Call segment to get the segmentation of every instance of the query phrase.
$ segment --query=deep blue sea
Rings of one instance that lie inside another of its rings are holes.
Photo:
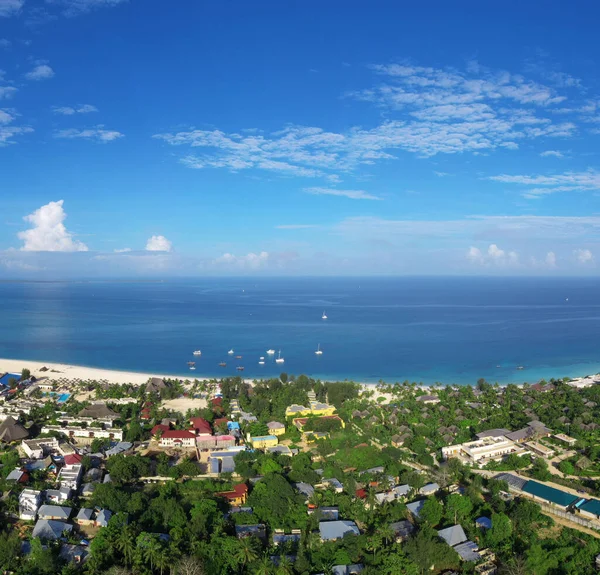
[[[245,366],[244,377],[273,376],[283,371],[328,379],[350,379],[367,382],[382,380],[474,384],[481,376],[492,382],[535,382],[541,378],[576,376],[600,372],[600,278],[553,279],[547,278],[250,278],[208,278],[157,282],[0,282],[0,357],[30,359],[133,371],[190,376],[235,375],[237,364]],[[265,353],[268,348],[280,350],[286,362],[281,366]],[[238,362],[226,353],[231,347],[244,358]],[[196,359],[196,372],[189,371],[185,362]],[[191,356],[194,349],[202,350],[201,358]],[[319,343],[324,353],[319,357],[314,353]],[[258,365],[259,355],[266,358],[265,366]],[[218,367],[220,361],[228,362],[225,368]],[[320,319],[325,310],[328,320]]]

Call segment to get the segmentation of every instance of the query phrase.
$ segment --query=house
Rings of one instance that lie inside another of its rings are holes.
[[[170,430],[165,432],[164,432],[160,439],[159,444],[162,447],[179,447],[192,448],[195,446],[196,436],[194,433],[184,430]]]
[[[334,565],[331,570],[332,575],[358,575],[362,572],[364,568],[362,564],[353,564],[349,565]]]
[[[513,442],[513,441],[504,436],[489,436],[474,441],[442,447],[442,458],[445,460],[452,458],[456,458],[469,465],[476,465],[481,467],[485,465],[490,461],[498,461],[502,459],[507,455],[514,454],[521,456],[527,453],[527,451]]]
[[[32,521],[36,519],[38,509],[41,503],[41,491],[30,489],[24,489],[19,496],[19,517],[21,520]]]
[[[39,519],[34,528],[32,533],[32,537],[44,540],[60,540],[65,534],[69,533],[73,530],[73,526],[62,521],[42,519]]]
[[[258,436],[250,438],[250,442],[255,449],[258,448],[258,449],[276,446],[278,444],[278,440],[277,436],[273,435],[268,435],[264,436]]]
[[[254,525],[236,525],[235,530],[237,538],[240,539],[253,536],[265,542],[267,538],[266,531],[266,526],[263,524],[256,524]]]
[[[71,493],[71,488],[67,486],[56,489],[46,490],[45,495],[46,501],[49,501],[53,503],[61,503],[70,499]]]
[[[311,485],[307,483],[301,482],[299,482],[294,484],[294,486],[299,493],[303,495],[308,499],[314,494],[314,487]]]
[[[72,453],[74,454],[69,454],[65,456],[64,457],[64,463],[68,466],[77,465],[81,464],[82,458],[81,454],[76,453]]]
[[[437,483],[433,482],[434,483],[429,483],[419,489],[419,493],[422,495],[432,495],[439,491],[440,487]]]
[[[394,533],[396,538],[396,542],[399,543],[404,541],[408,539],[414,532],[416,528],[415,528],[414,524],[407,520],[400,521],[390,524],[390,528]]]
[[[280,455],[292,456],[298,453],[298,450],[296,449],[293,450],[287,446],[283,445],[279,445],[267,448],[265,452]]]
[[[286,417],[295,417],[307,415],[318,415],[323,416],[334,415],[336,408],[325,403],[321,403],[317,401],[309,401],[309,407],[307,407],[295,404],[288,406],[285,413]]]
[[[89,552],[87,547],[83,545],[63,544],[60,549],[59,554],[59,558],[68,563],[73,563],[79,565],[85,562],[88,556]]]
[[[273,537],[273,544],[277,546],[284,544],[295,544],[299,543],[301,538],[301,534],[300,530],[295,530],[290,534],[286,534],[279,530],[275,530]]]
[[[329,488],[333,489],[337,493],[342,493],[343,489],[343,485],[338,479],[334,478],[325,478],[327,479],[322,479],[321,483],[315,486],[323,488]]]
[[[93,517],[94,512],[93,509],[85,508],[81,508],[74,520],[78,525],[87,526],[94,524]]]
[[[105,403],[97,403],[83,408],[78,414],[78,417],[89,417],[95,419],[118,419],[120,415],[108,407]]]
[[[339,519],[339,511],[338,507],[330,506],[323,506],[313,510],[309,510],[309,514],[317,512],[319,513],[319,516],[322,521],[335,521]]]
[[[79,464],[75,464],[73,465],[66,465],[60,469],[58,476],[57,481],[60,482],[61,487],[67,487],[74,490],[78,489],[81,481],[81,477],[83,472],[83,467]]]
[[[151,429],[151,434],[153,437],[162,435],[165,431],[166,432],[170,430],[170,425],[157,424]]]
[[[148,382],[145,389],[146,393],[154,393],[159,394],[164,389],[171,386],[163,379],[156,377],[152,377]]]
[[[81,496],[84,497],[90,497],[92,496],[95,489],[96,485],[95,483],[87,483],[81,487]]]
[[[477,544],[472,541],[468,540],[453,547],[460,557],[462,561],[469,562],[477,562],[481,560],[481,556],[478,550]]]
[[[226,498],[231,505],[236,505],[240,506],[246,503],[248,494],[248,486],[244,483],[234,485],[232,490],[228,491],[215,493],[216,496]]]
[[[21,484],[26,484],[29,480],[29,474],[21,469],[15,469],[10,472],[6,478],[6,482],[13,482]]]
[[[192,417],[190,421],[191,426],[195,433],[200,436],[205,435],[212,436],[212,430],[211,426],[209,422],[203,418],[199,417]]]
[[[56,432],[61,433],[71,438],[76,438],[80,443],[91,444],[94,438],[102,438],[121,441],[122,439],[123,433],[122,429],[111,428],[105,429],[97,427],[93,427],[69,425],[46,425],[42,427],[42,433],[49,433]]]
[[[425,502],[425,500],[419,500],[407,504],[406,506],[408,510],[414,517],[419,518],[420,516],[420,512],[422,509]]]
[[[576,444],[577,440],[564,434],[560,433],[561,434],[555,434],[554,433],[553,438],[566,444],[572,447]]]
[[[468,540],[463,528],[459,525],[455,525],[444,529],[437,532],[438,536],[444,540],[449,546],[453,547]]]
[[[21,443],[21,447],[26,456],[33,459],[42,459],[44,455],[54,450],[58,449],[59,443],[55,437],[49,437],[47,438],[28,440],[23,440]]]
[[[357,526],[353,521],[341,520],[335,521],[323,521],[319,522],[319,530],[321,541],[333,541],[341,539],[348,534],[357,535],[361,534]]]
[[[106,457],[109,458],[114,455],[120,454],[130,450],[133,446],[132,442],[128,442],[118,441],[114,446],[107,450],[105,452]]]
[[[48,505],[46,504],[41,506],[38,510],[38,519],[55,520],[60,520],[64,521],[68,520],[72,511],[71,507],[67,507],[52,505]]]
[[[97,513],[93,524],[97,527],[107,527],[109,521],[112,516],[112,511],[105,509],[100,509]]]
[[[268,423],[267,422],[268,431],[269,429],[269,434],[272,435],[279,436],[285,434],[285,425],[282,423],[276,421],[272,421]]]
[[[492,528],[492,520],[487,517],[483,516],[476,519],[475,522],[476,527],[487,530]]]
[[[8,416],[0,425],[0,443],[11,443],[22,440],[28,437],[29,435],[28,431],[11,416]]]

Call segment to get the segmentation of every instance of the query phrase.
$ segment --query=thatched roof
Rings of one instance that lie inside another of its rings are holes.
[[[13,418],[9,416],[0,424],[0,442],[9,443],[22,440],[28,437],[29,435],[28,431]]]

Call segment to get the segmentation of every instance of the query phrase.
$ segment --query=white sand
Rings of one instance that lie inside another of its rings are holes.
[[[87,367],[36,361],[4,359],[0,358],[0,374],[8,372],[17,373],[21,373],[23,368],[29,369],[32,375],[48,380],[69,379],[105,381],[112,383],[123,383],[142,384],[147,382],[150,377],[178,377],[176,376],[168,376],[164,374],[157,374],[130,372],[102,369]],[[43,367],[47,367],[49,371],[39,371]]]
[[[181,412],[179,413],[185,414],[190,409],[202,409],[206,408],[208,404],[206,399],[202,398],[190,398],[180,397],[180,398],[169,400],[164,400],[160,406],[170,410]]]

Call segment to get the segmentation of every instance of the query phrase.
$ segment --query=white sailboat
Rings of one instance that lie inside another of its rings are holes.
[[[278,363],[284,363],[285,359],[281,357],[281,352],[279,349],[279,353],[277,359],[275,360],[277,364]]]
[[[323,311],[322,318],[324,320],[328,319],[328,317],[325,312],[326,311]]]
[[[232,349],[231,348],[228,352],[229,355],[233,355],[234,354],[234,350]]]
[[[275,350],[271,349],[270,349],[265,352],[269,355],[273,355],[275,354]]]
[[[322,355],[323,353],[323,352],[320,348],[320,344],[318,344],[318,347],[316,351],[315,352],[316,355]]]
[[[195,350],[194,352],[193,350],[193,355],[196,356],[200,356],[202,354],[201,350]]]

